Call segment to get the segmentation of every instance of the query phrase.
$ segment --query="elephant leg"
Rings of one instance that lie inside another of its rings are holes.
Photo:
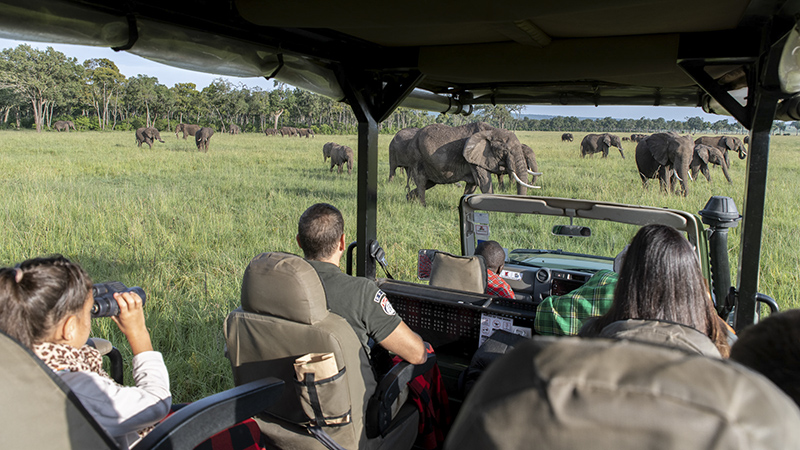
[[[505,190],[505,185],[503,176],[505,176],[502,173],[501,174],[497,174],[498,183],[498,187],[501,191]]]
[[[473,194],[476,190],[478,186],[475,184],[470,183],[466,183],[464,191],[464,195]],[[489,192],[487,193],[491,193],[493,192]]]
[[[702,173],[709,183],[711,183],[711,179],[710,172],[708,168],[708,166],[705,166],[700,168],[701,173]],[[696,175],[697,171],[695,168],[692,172],[692,176],[696,179]]]

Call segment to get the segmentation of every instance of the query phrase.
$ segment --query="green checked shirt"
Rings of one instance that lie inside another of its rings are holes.
[[[618,274],[610,270],[601,270],[596,273],[582,286],[567,294],[559,296],[549,296],[538,305],[534,325],[535,331],[542,335],[576,335],[582,326],[588,319],[605,314],[609,310],[613,300],[614,292],[618,278]]]

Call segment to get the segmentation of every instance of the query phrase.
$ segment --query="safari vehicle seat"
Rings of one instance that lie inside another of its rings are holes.
[[[486,290],[488,282],[488,276],[486,266],[483,257],[479,255],[467,256],[457,256],[445,252],[437,251],[434,255],[431,266],[430,279],[429,284],[433,286],[459,290],[483,294]]]
[[[65,383],[32,352],[4,333],[0,332],[0,440],[3,450],[18,450],[42,447],[53,449],[120,449],[118,445],[92,417]],[[188,405],[166,419],[133,447],[137,449],[192,449],[215,434],[254,415],[277,398],[283,387],[283,382],[274,378],[268,378],[216,394]]]
[[[491,365],[474,386],[445,442],[445,449],[516,449],[534,446],[554,450],[588,448],[603,450],[633,450],[656,448],[665,450],[722,449],[791,449],[800,441],[800,412],[793,401],[763,376],[736,363],[651,344],[622,340],[535,336],[522,342],[511,352]]]
[[[321,429],[340,446],[349,449],[410,449],[416,437],[419,423],[419,413],[411,403],[403,405],[392,421],[391,406],[403,386],[415,376],[430,368],[435,360],[432,356],[426,365],[414,366],[404,362],[397,365],[378,385],[367,354],[354,331],[345,319],[328,311],[325,291],[317,272],[308,262],[296,255],[275,252],[260,254],[251,261],[244,273],[241,296],[241,307],[229,314],[224,325],[228,357],[232,366],[234,382],[238,385],[268,374],[274,375],[298,389],[286,389],[281,399],[256,418],[269,448],[292,449],[322,449],[326,448],[308,431]],[[296,381],[294,361],[307,353],[333,353],[338,374],[310,385]],[[314,407],[312,389],[318,393],[319,400]]]

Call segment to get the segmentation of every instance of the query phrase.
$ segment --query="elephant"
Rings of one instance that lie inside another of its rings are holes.
[[[183,132],[183,139],[186,139],[187,135],[190,136],[195,136],[196,132],[201,128],[199,125],[193,124],[187,124],[181,123],[176,126],[175,134],[177,139],[179,132]]]
[[[274,128],[269,128],[265,130],[265,135],[268,136],[274,136],[278,134],[278,130]]]
[[[509,173],[517,182],[517,193],[524,196],[529,188],[535,187],[521,181],[520,176],[527,178],[527,163],[522,149],[522,145],[514,133],[507,130],[497,129],[485,123],[477,122],[456,127],[452,127],[441,124],[428,125],[420,130],[409,144],[409,149],[416,163],[411,169],[412,178],[417,187],[406,195],[409,200],[415,197],[425,206],[425,191],[438,184],[450,184],[462,181],[466,184],[464,194],[471,194],[479,186],[484,193],[493,193],[491,174]]]
[[[135,136],[137,143],[138,147],[142,147],[142,143],[147,143],[151,149],[154,140],[158,140],[159,142],[164,143],[161,137],[158,129],[154,127],[144,127],[138,128],[135,132]]]
[[[646,138],[647,138],[648,135],[644,134],[631,134],[630,140],[633,142],[637,143]]]
[[[315,135],[312,129],[310,128],[300,128],[295,130],[297,131],[299,137],[304,137],[308,138],[310,137],[314,137]]]
[[[65,131],[69,132],[70,128],[77,131],[73,121],[56,121],[53,125],[57,132]]]
[[[724,156],[724,159],[730,168],[731,162],[728,153],[729,150],[737,152],[739,159],[745,159],[747,155],[747,151],[745,145],[739,138],[728,136],[701,136],[695,140],[695,144],[702,144],[717,148],[721,150]]]
[[[350,147],[337,144],[332,142],[328,142],[323,147],[323,152],[324,160],[325,162],[329,156],[331,159],[330,171],[333,171],[334,166],[338,166],[338,173],[342,174],[344,164],[346,164],[348,169],[348,175],[352,174],[352,171],[354,159],[354,152]]]
[[[238,125],[234,124],[230,124],[229,127],[229,132],[231,135],[235,135],[240,133],[241,132],[241,128]]]
[[[638,143],[635,152],[636,165],[645,188],[649,179],[659,177],[662,190],[666,192],[673,192],[672,177],[676,177],[681,184],[683,197],[688,195],[687,180],[689,176],[689,170],[694,154],[695,145],[690,136],[681,136],[674,132],[667,133],[657,133],[649,136]]]
[[[609,147],[613,146],[618,148],[623,159],[624,159],[624,154],[620,138],[616,135],[607,133],[602,134],[587,134],[583,139],[581,143],[581,157],[585,157],[587,155],[591,155],[595,153],[602,152],[602,157],[604,158],[608,157]]]
[[[416,127],[409,127],[398,131],[392,140],[389,145],[389,158],[390,170],[388,182],[391,182],[395,176],[397,167],[405,169],[407,180],[406,189],[409,190],[410,176],[409,168],[415,163],[409,150],[408,145],[420,129]]]
[[[283,136],[297,136],[297,130],[293,127],[281,127],[279,131],[282,137]]]
[[[693,160],[690,164],[691,176],[693,180],[697,178],[698,170],[704,175],[708,182],[711,182],[711,177],[708,168],[709,163],[720,165],[725,176],[728,182],[732,183],[729,173],[729,167],[724,158],[723,152],[720,149],[702,144],[695,144]]]
[[[562,142],[573,142],[574,138],[573,134],[571,133],[563,133],[561,137]]]
[[[195,138],[197,149],[206,152],[209,150],[209,141],[211,137],[215,132],[212,128],[208,127],[201,127],[195,134]]]
[[[522,149],[525,156],[528,171],[532,176],[531,185],[535,185],[538,177],[540,173],[538,169],[538,164],[536,160],[535,154],[531,148],[525,144],[522,144]],[[497,174],[498,182],[500,191],[505,189],[503,178],[503,173],[499,173],[501,174]]]

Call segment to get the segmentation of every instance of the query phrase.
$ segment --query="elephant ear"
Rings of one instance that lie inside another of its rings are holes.
[[[670,164],[670,143],[665,136],[659,135],[654,135],[643,141],[653,157],[659,164],[665,166]],[[677,141],[671,143],[677,146]]]
[[[492,130],[486,130],[474,134],[467,139],[462,153],[466,161],[473,165],[480,167],[493,172],[500,172],[500,166],[502,161],[497,157],[492,150],[491,144]]]
[[[735,143],[733,139],[729,137],[725,137],[723,140],[727,149],[735,151],[736,147]]]
[[[704,163],[708,164],[709,160],[709,147],[705,145],[697,145],[694,149],[696,154]]]
[[[603,139],[603,143],[608,147],[612,145],[612,142],[610,136],[607,134],[605,134]]]

